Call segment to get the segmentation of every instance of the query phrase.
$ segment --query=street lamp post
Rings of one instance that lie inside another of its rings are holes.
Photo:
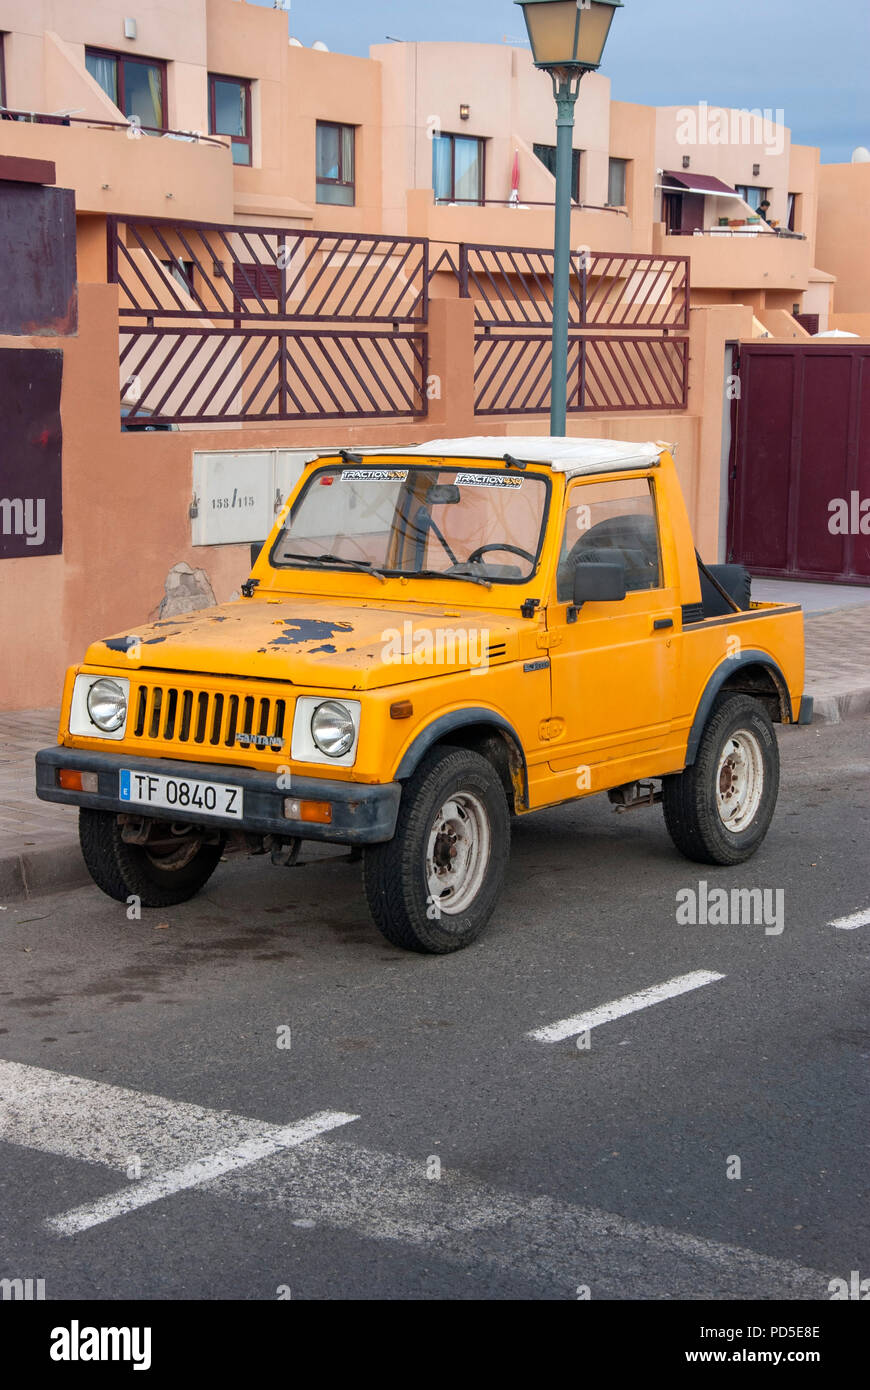
[[[556,182],[553,291],[554,296],[551,371],[551,435],[564,437],[567,426],[568,335],[570,279],[571,183],[575,108],[582,76],[599,68],[615,9],[622,6],[623,0],[515,0],[523,9],[535,66],[550,73],[557,109]]]

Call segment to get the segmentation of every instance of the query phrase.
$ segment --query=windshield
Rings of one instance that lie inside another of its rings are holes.
[[[397,468],[334,465],[317,470],[307,482],[273,548],[270,560],[275,567],[364,569],[385,576],[450,577],[488,583],[524,583],[534,573],[542,540],[549,489],[548,479],[510,469],[467,469],[436,466]]]

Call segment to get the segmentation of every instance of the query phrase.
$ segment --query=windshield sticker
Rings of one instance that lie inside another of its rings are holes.
[[[458,486],[484,487],[519,489],[522,485],[523,479],[503,474],[457,473],[455,481]]]
[[[362,469],[344,469],[341,474],[341,480],[364,481],[406,481],[408,476],[408,470]]]

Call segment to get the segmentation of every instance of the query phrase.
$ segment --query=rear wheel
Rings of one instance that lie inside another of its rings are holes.
[[[123,902],[136,895],[142,906],[160,908],[170,906],[189,900],[204,886],[220,860],[224,842],[222,834],[216,837],[199,827],[155,821],[151,823],[149,838],[145,844],[129,843],[122,838],[122,827],[114,813],[81,807],[79,814],[79,837],[85,863],[95,883],[106,895]]]
[[[779,784],[779,752],[775,731],[764,706],[749,696],[725,691],[717,697],[701,738],[695,762],[680,775],[663,778],[663,807],[667,828],[676,847],[689,859],[709,864],[734,865],[748,859],[762,843],[774,814]]]
[[[485,927],[494,909],[509,859],[510,821],[505,793],[499,775],[488,760],[471,750],[441,747],[428,755],[405,786],[394,839],[385,844],[367,847],[364,854],[364,886],[369,907],[376,924],[389,941],[405,949],[434,954],[450,953],[471,943]]]

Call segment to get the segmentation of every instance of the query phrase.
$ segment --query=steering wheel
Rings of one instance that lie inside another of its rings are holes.
[[[485,552],[493,550],[512,553],[526,560],[534,567],[536,557],[529,552],[515,545],[507,543],[489,543],[477,547],[468,557],[465,563],[469,564],[481,559]]]

